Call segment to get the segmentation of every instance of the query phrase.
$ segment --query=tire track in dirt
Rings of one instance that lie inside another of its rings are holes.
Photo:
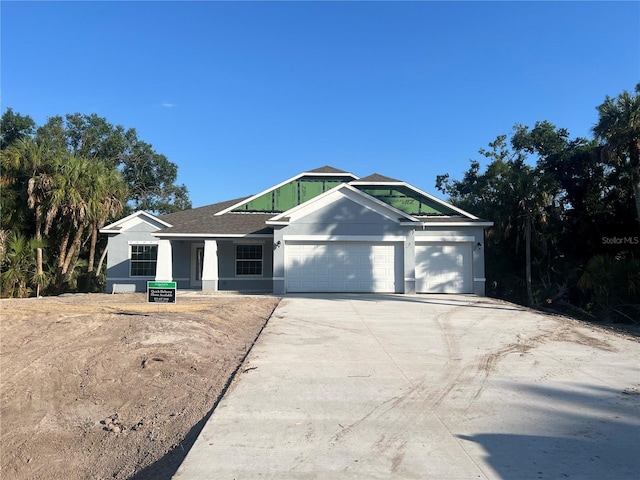
[[[369,449],[376,452],[379,457],[387,460],[390,474],[397,475],[401,469],[406,449],[406,432],[416,425],[422,422],[422,416],[427,415],[427,411],[421,412],[419,417],[403,414],[403,405],[412,402],[423,402],[418,390],[424,387],[421,382],[406,389],[401,393],[390,398],[376,405],[356,420],[345,426],[339,425],[340,429],[329,441],[330,448],[340,448],[340,444],[344,442],[350,436],[358,436],[358,430],[365,422],[369,421],[378,426],[385,425],[385,430],[374,438],[366,439],[369,444]],[[408,406],[406,411],[415,411],[415,407]],[[352,468],[348,465],[345,470]]]
[[[482,355],[474,362],[463,367],[462,374],[454,381],[460,381],[464,374],[469,374],[468,383],[473,379],[479,383],[476,388],[475,393],[469,395],[469,399],[466,410],[472,407],[473,403],[479,398],[484,390],[486,383],[497,369],[497,365],[508,356],[514,354],[525,355],[545,344],[552,342],[567,342],[594,348],[605,351],[613,352],[617,351],[612,345],[605,341],[589,336],[572,326],[556,321],[554,327],[531,336],[516,333],[516,341],[500,347]]]
[[[617,351],[612,345],[605,341],[590,337],[570,326],[559,324],[552,330],[543,332],[537,335],[527,338],[519,334],[516,335],[517,341],[482,356],[477,365],[478,370],[484,372],[488,375],[494,371],[498,362],[508,355],[514,353],[519,353],[523,355],[538,347],[543,344],[550,342],[568,342],[591,347],[601,350],[613,352]]]
[[[495,370],[497,363],[508,355],[514,353],[519,353],[523,355],[550,338],[560,338],[561,325],[557,325],[554,329],[537,334],[530,338],[520,334],[516,334],[516,342],[499,347],[470,360],[463,360],[459,343],[460,339],[473,332],[473,328],[482,321],[482,316],[470,326],[465,329],[464,334],[454,333],[450,330],[450,319],[464,307],[458,307],[435,317],[436,324],[440,327],[450,359],[440,378],[443,385],[439,390],[429,392],[430,408],[436,408],[448,398],[453,391],[460,391],[456,400],[466,405],[465,409],[468,410],[481,395],[489,378]],[[497,329],[487,342],[487,347],[496,341],[496,337],[502,332]],[[489,349],[482,346],[478,346],[484,350]],[[516,312],[516,318],[520,312]]]
[[[442,313],[436,314],[433,320],[440,330],[446,349],[448,359],[442,372],[439,379],[433,383],[444,386],[436,390],[431,389],[421,392],[424,397],[432,409],[441,404],[444,400],[458,384],[461,378],[468,373],[469,368],[461,365],[462,360],[461,355],[460,345],[456,334],[451,331],[449,327],[451,319],[457,313],[464,310],[468,306],[459,306]]]

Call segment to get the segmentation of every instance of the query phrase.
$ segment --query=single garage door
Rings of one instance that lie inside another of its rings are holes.
[[[349,242],[287,242],[285,248],[285,279],[287,292],[369,292],[392,293],[396,292],[396,267],[401,259],[397,253],[398,248],[393,244],[387,243]]]
[[[420,293],[473,293],[472,270],[472,243],[466,242],[434,242],[426,244],[418,244],[415,251],[416,273],[416,291]]]

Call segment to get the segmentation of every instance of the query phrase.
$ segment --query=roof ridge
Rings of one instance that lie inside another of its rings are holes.
[[[324,166],[311,170],[302,173],[334,173],[349,174],[353,175],[351,172],[345,171],[334,167],[329,165],[324,165]]]
[[[382,175],[378,173],[373,173],[356,181],[357,183],[368,182],[385,182],[404,183],[403,181]]]

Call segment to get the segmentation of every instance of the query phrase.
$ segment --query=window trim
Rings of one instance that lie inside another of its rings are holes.
[[[264,243],[247,242],[245,243],[234,243],[234,271],[235,277],[247,278],[248,277],[253,277],[257,278],[264,277]],[[260,247],[260,253],[261,255],[259,259],[238,259],[238,251],[239,247],[245,247],[247,246],[256,247],[256,246]],[[254,274],[252,273],[248,274],[238,273],[238,265],[243,262],[260,262],[260,274]]]
[[[134,278],[155,278],[156,274],[150,275],[138,275],[133,273],[133,268],[134,264],[148,263],[155,263],[155,272],[157,272],[158,256],[158,242],[140,241],[142,242],[128,242],[129,248],[129,277]],[[133,260],[133,247],[141,247],[155,247],[156,251],[156,256],[155,260]]]

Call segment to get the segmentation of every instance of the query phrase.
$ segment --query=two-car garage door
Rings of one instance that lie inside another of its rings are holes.
[[[392,293],[401,291],[402,273],[402,260],[401,243],[341,242],[287,242],[285,256],[285,279],[287,292],[365,292]]]

